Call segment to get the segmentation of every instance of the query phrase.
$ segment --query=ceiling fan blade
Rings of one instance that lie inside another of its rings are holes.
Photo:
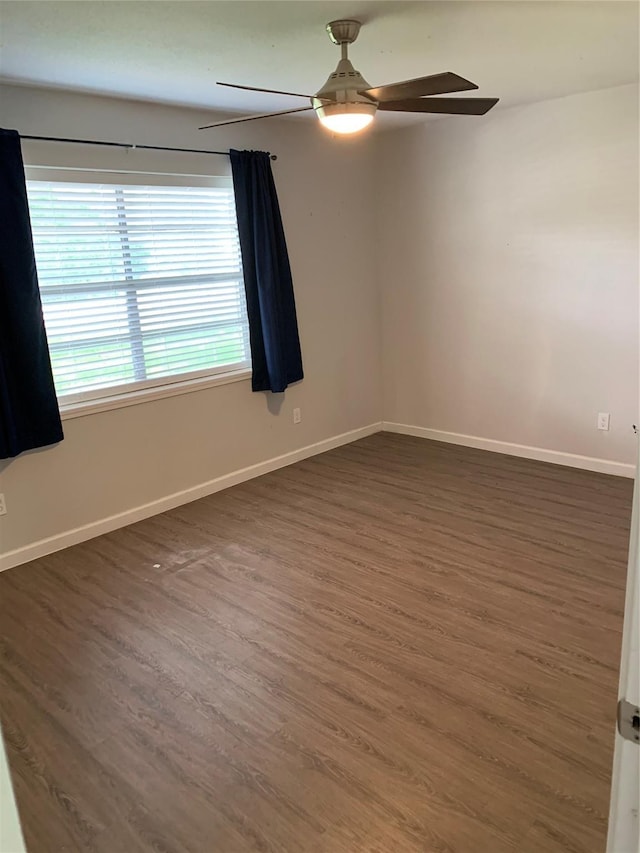
[[[489,111],[499,100],[498,98],[448,98],[437,97],[433,98],[422,98],[399,100],[379,103],[378,109],[385,111],[417,112],[428,113],[470,115],[482,115]]]
[[[477,89],[477,85],[451,72],[437,74],[364,90],[359,93],[378,101],[384,102],[408,98],[416,98],[425,96]]]
[[[245,85],[225,83],[218,81],[217,85],[233,88],[258,92],[275,94],[298,97],[312,99],[317,97],[314,95],[296,93],[250,86]],[[331,100],[328,98],[324,98],[321,100]]]
[[[297,108],[274,112],[260,114],[256,114],[224,120],[197,128],[200,130],[249,121],[266,118],[279,116],[304,111],[312,110],[313,106],[306,106],[308,107]]]

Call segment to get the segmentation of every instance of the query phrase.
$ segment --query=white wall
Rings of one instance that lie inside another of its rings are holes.
[[[449,118],[378,136],[378,238],[383,327],[384,420],[627,463],[635,462],[635,442],[630,428],[638,414],[638,87],[626,86],[490,113],[484,118]],[[595,430],[597,411],[611,412],[611,429],[608,433]]]
[[[5,495],[9,513],[0,519],[0,552],[8,552],[193,487],[227,473],[380,420],[380,337],[374,261],[370,248],[373,229],[372,139],[334,140],[312,123],[276,120],[203,132],[195,130],[212,114],[188,110],[5,85],[1,91],[0,124],[26,134],[92,138],[161,145],[223,149],[234,147],[270,150],[279,156],[273,166],[288,242],[297,303],[305,379],[286,391],[279,413],[267,394],[251,392],[249,380],[64,422],[66,440],[56,447],[27,453],[8,463],[0,463],[0,489]],[[186,169],[194,172],[228,170],[228,158],[117,152],[24,142],[25,161],[82,156],[112,165],[114,157],[126,157],[130,168]],[[292,407],[302,408],[302,424],[292,425]]]

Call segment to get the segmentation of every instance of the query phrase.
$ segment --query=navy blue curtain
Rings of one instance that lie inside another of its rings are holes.
[[[230,153],[246,294],[253,370],[252,387],[254,391],[282,392],[290,384],[303,379],[303,371],[292,279],[286,243],[269,156],[266,152],[230,150]]]
[[[52,374],[38,285],[19,135],[16,131],[0,129],[0,458],[13,457],[26,450],[45,446],[62,440],[63,434]]]

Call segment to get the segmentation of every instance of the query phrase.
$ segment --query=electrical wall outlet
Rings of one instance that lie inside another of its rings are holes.
[[[600,412],[597,418],[597,430],[608,431],[610,428],[610,413]]]
[[[294,408],[293,411],[293,423],[298,425],[301,421],[301,409],[299,408]]]
[[[4,494],[0,493],[0,515],[4,515],[7,513],[7,509]]]

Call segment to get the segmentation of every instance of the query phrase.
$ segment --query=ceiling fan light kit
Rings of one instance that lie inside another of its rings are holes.
[[[431,96],[476,89],[477,85],[450,71],[373,88],[354,67],[348,57],[348,46],[356,40],[361,26],[359,21],[352,19],[339,19],[326,24],[326,30],[332,42],[340,47],[342,56],[335,70],[316,94],[311,96],[256,87],[223,83],[218,84],[235,88],[309,98],[312,106],[226,120],[205,126],[202,129],[313,109],[322,125],[335,133],[350,134],[360,131],[369,126],[378,110],[387,111],[459,115],[483,115],[498,102],[498,98],[440,98]]]
[[[372,122],[377,108],[375,104],[371,103],[367,104],[363,103],[339,102],[331,104],[323,104],[314,107],[320,123],[332,132],[343,134],[351,134],[364,129]]]

